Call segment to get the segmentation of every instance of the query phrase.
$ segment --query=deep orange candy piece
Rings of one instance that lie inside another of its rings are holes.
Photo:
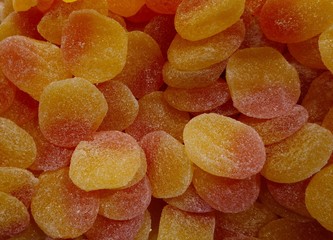
[[[248,116],[258,118],[271,118],[280,116],[286,114],[296,104],[300,94],[300,84],[298,74],[294,67],[288,63],[281,53],[274,49],[269,47],[263,47],[259,48],[248,48],[237,51],[228,61],[226,72],[226,78],[234,105],[240,112]]]
[[[18,12],[22,11],[26,11],[32,8],[33,7],[37,6],[37,0],[12,0],[13,6],[14,11]]]
[[[146,95],[138,101],[139,103],[139,111],[138,115],[133,124],[128,127],[125,131],[136,139],[139,140],[145,135],[149,133],[149,132],[161,130],[166,132],[171,135],[178,140],[182,140],[182,135],[185,124],[189,121],[190,117],[187,112],[182,112],[173,108],[167,103],[163,97],[163,92],[157,91]]]
[[[62,30],[64,26],[68,21],[69,15],[74,11],[85,9],[93,9],[102,14],[106,16],[108,15],[108,4],[107,0],[89,1],[91,0],[81,0],[71,3],[66,3],[62,1],[57,0],[52,6],[44,15],[37,27],[39,32],[44,38],[52,43],[59,45],[61,44],[61,39],[63,34]]]
[[[47,86],[41,96],[39,108],[39,127],[46,139],[57,146],[66,147],[74,147],[82,140],[89,138],[98,128],[107,112],[107,103],[103,95],[95,86],[85,79],[79,78],[73,78],[55,82]]]
[[[183,194],[191,183],[193,171],[191,162],[190,161],[185,154],[184,145],[167,133],[162,131],[155,131],[146,135],[139,141],[146,154],[147,160],[147,175],[151,183],[152,191],[152,195],[157,198],[166,198],[175,197]]]
[[[215,64],[225,60],[240,47],[245,35],[245,29],[243,21],[239,21],[225,30],[211,37],[196,41],[191,41],[184,39],[178,34],[174,38],[168,50],[168,60],[175,68],[183,70],[198,70],[209,67]]]
[[[227,102],[230,98],[229,90],[226,82],[221,79],[209,86],[201,88],[184,89],[169,87],[164,91],[164,97],[169,104],[173,107],[181,111],[194,112],[201,112],[211,110]]]
[[[79,236],[91,228],[98,214],[99,202],[96,193],[88,192],[83,191],[73,184],[68,175],[68,168],[63,168],[56,171],[48,171],[39,176],[39,184],[36,192],[32,199],[31,208],[32,216],[40,228],[49,236],[53,238],[74,238]]]
[[[179,5],[183,0],[146,0],[146,4],[148,7],[149,8],[158,13],[165,14],[175,14],[177,9]]]
[[[141,7],[141,8],[136,14],[130,17],[127,17],[126,20],[127,20],[131,23],[142,24],[140,23],[144,24],[148,22],[153,18],[159,14],[153,11],[146,6],[146,4]]]
[[[259,119],[248,117],[242,114],[238,119],[238,120],[254,128],[258,133],[262,139],[265,145],[269,145],[281,141],[286,138],[292,135],[302,127],[307,121],[308,117],[308,113],[306,109],[300,105],[295,105],[289,112],[282,116],[270,119]]]
[[[229,213],[235,213],[239,212],[244,211],[251,207],[259,196],[260,186],[260,176],[256,175],[243,179],[233,179],[215,176],[208,173],[198,168],[196,168],[194,172],[193,179],[193,184],[198,194],[213,208],[222,212]]]
[[[316,124],[306,123],[301,129],[291,136],[280,142],[266,147],[267,159],[265,164],[261,172],[261,174],[269,180],[281,183],[292,183],[304,180],[308,178],[320,170],[327,162],[333,150],[333,136],[330,131]]]
[[[274,41],[286,43],[300,42],[311,38],[321,33],[333,23],[333,2],[330,0],[321,0],[308,2],[301,0],[267,0],[261,10],[260,15],[260,22],[261,28],[267,37],[268,38]]]
[[[332,26],[328,28],[323,32],[321,34],[318,41],[320,54],[322,60],[325,66],[332,72],[333,70],[333,62],[331,58],[331,57],[333,53],[332,40],[333,42],[333,28]]]
[[[219,1],[209,0],[183,0],[178,7],[176,12],[175,19],[175,26],[177,31],[182,38],[192,41],[196,41],[204,39],[210,37],[219,33],[228,28],[237,22],[242,14],[244,10],[245,4],[245,0],[223,0]]]
[[[36,145],[32,136],[23,129],[10,120],[4,118],[0,118],[0,167],[10,167],[27,168],[35,161],[36,157]]]
[[[112,12],[124,17],[127,17],[135,15],[141,8],[145,3],[145,0],[118,0],[116,1],[112,0],[108,0],[108,9]]]
[[[259,15],[262,8],[266,1],[267,0],[246,0],[245,3],[245,12],[249,13],[255,16]]]
[[[16,87],[0,72],[0,114],[2,114],[4,112],[13,104],[15,96],[16,91]]]
[[[150,183],[148,177],[145,176],[141,181],[131,187],[119,190],[100,190],[100,201],[99,214],[110,219],[117,220],[129,220],[144,213],[150,203],[151,199],[151,188]]]
[[[39,100],[41,93],[46,86],[52,82],[71,77],[71,75],[65,68],[60,49],[56,46],[48,42],[35,40],[24,36],[11,36],[0,42],[0,64],[3,74],[15,85],[20,89],[33,97],[34,99]]]
[[[135,240],[148,240],[151,230],[151,226],[152,222],[151,215],[147,209],[144,214],[144,219],[142,224],[139,230],[134,239]]]
[[[162,76],[162,69],[164,62],[164,60],[159,46],[154,39],[147,34],[140,31],[133,31],[128,33],[128,50],[125,67],[123,69],[114,79],[115,80],[122,82],[128,86],[136,98],[140,98],[149,93],[159,90],[163,83]]]
[[[266,158],[264,144],[256,131],[252,128],[242,123],[231,118],[213,113],[209,114],[202,114],[191,119],[189,123],[185,126],[184,135],[185,150],[190,160],[202,169],[214,175],[231,178],[240,179],[245,179],[259,172],[262,168]]]
[[[121,72],[125,65],[126,60],[128,39],[126,31],[116,20],[105,16],[92,9],[86,9],[72,12],[69,16],[68,22],[64,25],[61,46],[64,62],[72,74],[77,77],[83,77],[93,83],[97,83],[104,82],[113,78]]]
[[[104,132],[98,132],[93,135],[93,139],[89,141],[81,141],[75,149],[71,159],[70,169],[69,174],[71,179],[77,186],[86,191],[105,189],[113,189],[126,186],[134,177],[140,168],[142,155],[143,151],[134,138],[125,133],[117,131],[106,131]]]
[[[108,81],[98,85],[97,87],[103,94],[107,102],[108,106],[108,111],[104,119],[99,128],[99,130],[115,130],[122,131],[133,123],[138,113],[139,109],[138,102],[128,87],[124,84],[120,82],[116,81]]]
[[[117,239],[122,240],[133,239],[139,231],[144,221],[144,213],[138,216],[129,220],[122,221],[112,220],[99,215],[96,220],[94,224],[85,234],[89,240],[102,240]]]
[[[333,108],[332,106],[325,116],[322,122],[321,126],[329,130],[333,133]]]
[[[163,208],[163,209],[160,221],[157,239],[161,240],[180,239],[203,240],[209,240],[213,239],[214,234],[215,220],[214,215],[210,213],[205,213],[201,214],[185,212],[168,205]]]
[[[6,193],[0,191],[0,207],[1,211],[0,226],[0,239],[8,239],[9,237],[19,233],[28,227],[30,219],[29,213],[25,205],[20,201],[16,198]]]

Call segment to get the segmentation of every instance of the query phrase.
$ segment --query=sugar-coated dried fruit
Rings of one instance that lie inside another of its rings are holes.
[[[20,89],[33,97],[34,99],[39,100],[42,92],[45,87],[52,82],[71,77],[71,74],[67,71],[63,62],[61,52],[59,48],[51,43],[37,40],[23,36],[16,36],[7,37],[7,38],[0,42],[0,63],[3,74],[15,85]]]
[[[254,203],[258,197],[260,189],[260,176],[256,175],[243,179],[233,179],[222,177],[212,175],[198,168],[196,168],[194,172],[193,179],[193,184],[198,194],[213,208],[222,212],[229,213],[235,213],[244,211],[251,207]]]
[[[22,11],[26,11],[33,7],[37,6],[38,1],[36,0],[12,0],[13,6],[14,11],[18,12]]]
[[[165,90],[163,95],[166,101],[173,107],[181,111],[194,112],[201,112],[211,110],[227,102],[230,98],[229,90],[227,84],[224,80],[220,79],[212,84],[206,87],[199,88],[185,89],[169,87]]]
[[[290,43],[304,41],[313,37],[321,33],[333,23],[332,13],[333,15],[333,2],[329,0],[321,0],[308,2],[301,0],[266,0],[266,1],[261,10],[260,15],[260,22],[262,30],[269,39],[279,42]]]
[[[141,148],[134,138],[127,134],[117,131],[107,131],[103,132],[98,132],[93,135],[93,139],[88,141],[81,141],[75,149],[71,159],[69,174],[72,181],[80,188],[87,191],[102,189],[113,189],[126,186],[134,177],[140,167],[143,150]]]
[[[307,122],[308,116],[308,112],[303,106],[299,105],[295,105],[289,112],[284,115],[275,118],[269,119],[261,119],[253,118],[243,115],[238,118],[238,120],[254,128],[258,133],[262,139],[265,145],[269,145],[280,141],[292,135],[297,131]]]
[[[107,17],[92,9],[85,9],[83,10],[75,11],[70,14],[68,20],[63,28],[63,34],[61,40],[61,49],[65,65],[74,76],[86,78],[88,80],[93,83],[97,83],[104,82],[113,78],[121,72],[125,65],[126,61],[128,38],[126,30],[115,20]]]
[[[202,114],[191,119],[189,123],[185,126],[184,135],[185,150],[190,160],[204,170],[214,175],[238,179],[245,179],[259,172],[263,167],[266,158],[264,145],[258,133],[252,128],[234,119],[213,113],[208,114]]]
[[[196,41],[191,41],[184,39],[178,34],[174,38],[168,50],[168,60],[175,68],[183,70],[198,70],[209,67],[214,64],[218,63],[225,60],[237,50],[240,46],[244,38],[245,33],[245,29],[243,21],[239,21],[234,24],[225,30],[211,37]]]
[[[142,224],[134,239],[135,240],[147,240],[149,239],[149,235],[151,230],[151,223],[152,225],[151,215],[147,209],[144,214],[144,219]]]
[[[300,84],[298,74],[294,67],[287,62],[283,55],[273,48],[264,47],[258,48],[250,48],[239,50],[229,59],[226,70],[226,78],[234,105],[240,112],[248,116],[258,118],[271,118],[280,116],[286,114],[297,102],[300,95]]]
[[[110,219],[117,220],[128,220],[140,215],[144,213],[150,203],[151,199],[151,188],[149,180],[146,176],[143,179],[134,185],[128,188],[117,190],[100,190],[100,201],[99,214]]]
[[[51,240],[51,238],[47,238],[47,236],[38,226],[34,221],[33,218],[30,218],[30,224],[24,230],[10,238],[8,240],[47,240]]]
[[[328,28],[323,32],[321,34],[319,37],[318,43],[319,45],[320,56],[325,66],[331,71],[333,71],[333,62],[331,58],[331,57],[333,53],[332,40],[333,42],[333,28],[332,26]]]
[[[200,213],[202,214],[185,212],[176,208],[167,205],[163,209],[159,225],[159,228],[157,240],[181,239],[204,240],[209,240],[213,239],[214,233],[215,223],[215,219],[213,214],[209,213]]]
[[[0,239],[7,239],[11,236],[19,233],[28,227],[30,219],[30,215],[25,205],[20,201],[16,198],[6,193],[0,191],[0,207],[1,211],[0,220]]]
[[[73,78],[55,82],[46,87],[41,96],[39,107],[39,127],[46,139],[57,146],[66,147],[74,147],[82,140],[89,138],[98,128],[106,114],[108,108],[107,103],[103,95],[95,86],[85,79],[79,78]]]
[[[181,37],[188,40],[193,41],[201,40],[215,35],[228,28],[237,22],[240,18],[244,10],[245,4],[245,0],[223,0],[219,1],[209,0],[183,0],[177,9],[175,16],[175,26],[177,31]]]
[[[27,168],[35,161],[37,152],[35,142],[31,135],[23,129],[10,120],[4,118],[0,118],[0,167],[12,167]]]
[[[179,5],[183,0],[146,0],[146,3],[147,7],[158,13],[165,14],[175,14]]]
[[[163,97],[163,92],[157,91],[146,95],[138,100],[139,106],[139,111],[138,115],[133,124],[128,127],[125,131],[136,139],[139,140],[145,135],[149,133],[149,132],[161,130],[166,132],[174,137],[179,140],[182,140],[182,135],[185,124],[189,121],[190,117],[187,112],[183,112],[173,108],[167,103]]]
[[[145,0],[117,0],[119,1],[108,0],[108,9],[112,12],[124,17],[127,17],[135,15],[145,3]]]
[[[58,170],[45,172],[39,178],[39,184],[31,202],[31,212],[34,219],[40,228],[49,236],[53,238],[74,238],[81,235],[91,228],[98,214],[99,203],[97,194],[93,192],[86,192],[80,189],[73,184],[68,175],[68,168],[63,168]]]
[[[325,116],[322,122],[321,126],[329,130],[333,133],[333,108],[331,107]]]
[[[13,104],[15,96],[16,91],[16,87],[0,72],[0,114],[2,114],[4,112]]]
[[[304,180],[308,178],[317,172],[323,167],[324,167],[331,155],[333,148],[333,136],[330,131],[316,124],[307,123],[298,131],[290,137],[278,143],[270,145],[266,147],[267,159],[261,173],[265,177],[270,180],[281,183],[292,183]]]
[[[183,194],[191,183],[193,171],[191,161],[187,158],[183,144],[169,134],[163,131],[155,131],[146,135],[139,141],[146,154],[147,158],[147,175],[151,183],[152,191],[152,195],[157,198],[166,198],[175,197]]]

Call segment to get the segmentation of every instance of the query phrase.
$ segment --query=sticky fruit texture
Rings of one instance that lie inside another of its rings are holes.
[[[78,10],[85,9],[93,9],[102,14],[107,16],[108,12],[108,5],[107,0],[101,0],[93,2],[89,0],[80,0],[73,3],[66,3],[62,1],[56,1],[51,7],[44,15],[37,27],[39,33],[47,40],[57,45],[61,44],[62,33],[62,29],[67,22],[68,22],[68,18],[71,13]]]
[[[243,179],[233,179],[215,176],[208,173],[198,168],[196,168],[194,172],[193,179],[193,184],[197,192],[210,206],[219,211],[227,213],[235,213],[239,212],[244,211],[251,207],[254,203],[258,197],[260,189],[260,176],[256,175]]]
[[[299,105],[294,105],[289,112],[282,116],[270,119],[261,119],[253,118],[242,115],[238,118],[238,120],[254,128],[258,133],[262,139],[265,145],[269,145],[281,141],[286,138],[293,135],[296,132],[304,125],[306,124],[308,117],[308,112],[303,106]]]
[[[292,56],[298,61],[304,65],[310,67],[310,68],[321,69],[326,69],[326,67],[323,62],[322,59],[319,48],[319,36],[316,36],[302,42],[292,43],[288,44],[288,49]]]
[[[309,122],[319,123],[323,120],[333,103],[333,77],[332,72],[326,71],[312,81],[310,86],[302,102],[302,106],[306,108],[309,114]]]
[[[333,28],[332,26],[328,28],[323,32],[321,34],[319,37],[318,43],[319,45],[320,56],[325,66],[332,72],[333,70],[333,62],[331,57],[333,53]]]
[[[194,112],[201,112],[211,110],[227,102],[230,98],[229,90],[227,84],[224,80],[220,79],[218,81],[209,86],[201,88],[184,89],[169,87],[165,90],[163,95],[166,101],[173,107],[181,111]]]
[[[11,36],[0,42],[0,63],[3,74],[15,85],[20,89],[33,97],[34,99],[39,100],[43,89],[52,82],[70,77],[71,75],[65,68],[62,58],[60,49],[56,46],[48,42],[37,40],[23,36]]]
[[[155,12],[162,14],[175,14],[179,5],[183,0],[146,0],[146,5]]]
[[[1,211],[0,224],[0,239],[7,239],[11,236],[19,233],[28,227],[30,219],[29,213],[25,205],[20,201],[16,198],[6,193],[0,191],[0,207]]]
[[[260,229],[272,221],[277,219],[279,217],[271,211],[264,205],[256,201],[251,207],[244,211],[237,213],[228,213],[216,212],[216,227],[224,230],[225,231],[230,231],[236,235],[242,234],[246,236],[257,237]]]
[[[300,0],[267,0],[263,6],[260,13],[260,24],[263,31],[268,38],[274,41],[286,43],[300,42],[311,38],[321,33],[333,23],[333,3],[329,0],[323,0],[308,2]]]
[[[192,183],[186,190],[183,194],[176,197],[170,198],[164,198],[163,200],[169,204],[170,205],[174,207],[187,212],[200,213],[205,213],[214,211],[214,209],[205,201],[199,196]]]
[[[129,0],[131,1],[126,0],[122,0],[118,1],[108,0],[108,9],[112,12],[124,17],[127,17],[135,15],[145,3],[145,0]]]
[[[0,167],[0,191],[11,195],[15,197],[19,200],[28,208],[30,207],[31,199],[34,193],[38,180],[32,173],[27,170],[19,168],[11,167]]]
[[[237,179],[245,179],[259,172],[262,168],[266,159],[264,144],[256,131],[252,128],[242,123],[231,118],[213,113],[209,114],[202,114],[191,119],[189,123],[185,126],[184,133],[184,138],[185,150],[190,160],[202,169],[213,175]]]
[[[82,140],[89,138],[98,128],[106,114],[108,108],[107,103],[103,95],[95,86],[85,79],[79,78],[72,78],[59,81],[49,85],[46,87],[41,96],[39,107],[39,127],[45,138],[52,143],[61,147],[74,147]]]
[[[320,240],[327,240],[331,239],[331,233],[326,230],[322,227],[316,222],[302,223],[291,221],[287,219],[283,218],[272,221],[265,226],[259,231],[259,238],[265,240],[292,240],[299,239]]]
[[[164,60],[159,46],[154,39],[147,34],[140,31],[133,31],[128,33],[128,49],[125,66],[122,70],[114,79],[114,80],[122,82],[128,86],[131,90],[133,94],[136,98],[140,98],[149,93],[159,90],[163,83],[162,76],[162,69],[164,62]]]
[[[216,82],[225,69],[227,61],[223,61],[213,65],[209,67],[198,70],[190,71],[176,69],[170,62],[166,62],[163,67],[163,79],[166,84],[171,87],[178,88],[184,88],[189,89],[206,87]]]
[[[69,166],[70,161],[72,153],[73,153],[73,149],[66,148],[57,146],[51,143],[46,139],[42,133],[38,124],[38,119],[37,117],[22,126],[24,130],[26,130],[33,138],[35,142],[37,151],[36,159],[33,163],[29,168],[30,170],[39,171],[49,171],[56,170],[63,167]]]
[[[0,72],[0,115],[4,112],[13,104],[15,96],[16,91],[16,87]]]
[[[150,183],[148,177],[145,177],[136,184],[128,188],[123,189],[119,190],[100,190],[100,201],[99,214],[107,218],[115,220],[129,220],[135,217],[143,214],[148,207],[150,203],[151,199],[151,188]]]
[[[220,62],[225,60],[231,55],[239,48],[241,44],[244,39],[245,33],[245,29],[243,21],[239,21],[234,24],[225,30],[211,37],[196,41],[190,41],[183,38],[178,34],[175,37],[171,43],[167,53],[169,62],[177,69],[186,70],[199,70]]]
[[[99,128],[99,130],[103,131],[110,130],[116,130],[121,131],[125,129],[133,123],[138,113],[139,109],[138,101],[136,99],[129,88],[124,84],[120,82],[116,81],[108,81],[98,85],[97,88],[101,91],[105,98],[107,102],[108,106],[108,111],[104,119]]]
[[[61,40],[61,47],[64,63],[72,74],[77,77],[83,77],[93,83],[100,83],[112,79],[121,72],[125,65],[127,52],[128,37],[125,29],[115,20],[107,17],[92,9],[85,9],[83,10],[75,11],[70,14],[67,22],[63,28],[63,34]]]
[[[271,118],[280,116],[286,114],[296,104],[300,94],[300,84],[298,74],[294,67],[289,64],[283,56],[275,49],[268,47],[263,47],[259,48],[250,48],[239,50],[229,59],[226,70],[226,78],[234,105],[240,112],[248,116],[258,118]]]
[[[93,225],[84,235],[90,240],[102,240],[117,239],[121,240],[130,239],[134,239],[139,230],[143,223],[144,219],[144,213],[138,216],[129,220],[121,221],[112,220],[99,215]]]
[[[175,208],[167,205],[163,209],[159,225],[158,238],[157,236],[157,240],[178,239],[208,240],[213,239],[214,234],[215,220],[214,215],[210,213],[205,213],[201,214],[184,212],[184,211]]]
[[[237,22],[242,14],[244,10],[245,4],[245,0],[224,0],[220,1],[210,0],[183,0],[178,7],[175,16],[175,26],[177,31],[181,37],[188,40],[193,41],[201,40],[215,35],[228,28]]]
[[[135,240],[148,240],[151,230],[151,226],[152,222],[151,215],[147,209],[144,214],[144,219],[142,224],[134,239]]]
[[[0,118],[0,167],[12,167],[27,168],[35,161],[36,157],[36,145],[31,135],[23,129],[10,120],[4,118]]]
[[[171,135],[178,140],[182,140],[182,133],[186,123],[189,121],[190,117],[188,113],[177,110],[172,107],[167,103],[163,97],[163,92],[157,91],[146,95],[138,100],[139,106],[139,111],[138,115],[133,124],[128,127],[125,131],[132,136],[137,140],[140,140],[142,137],[150,132],[155,131],[161,130],[166,132]]]
[[[49,236],[53,238],[74,238],[79,236],[91,228],[97,216],[98,212],[99,202],[96,193],[83,191],[73,184],[68,175],[68,168],[63,168],[56,171],[48,171],[39,176],[39,185],[32,199],[31,206],[31,212],[34,219],[40,228]]]
[[[167,133],[163,131],[155,131],[146,135],[140,140],[140,144],[144,150],[147,157],[147,175],[151,183],[152,191],[152,195],[157,198],[168,198],[178,196],[184,193],[190,184],[191,183],[193,171],[191,162],[187,157],[185,153],[184,145]]]
[[[278,143],[270,145],[266,147],[267,159],[261,173],[265,177],[270,180],[281,183],[292,183],[304,180],[308,178],[320,170],[327,162],[333,150],[333,136],[330,131],[316,124],[307,123],[298,131],[290,137]]]
[[[93,139],[88,141],[81,141],[75,149],[71,159],[70,169],[69,174],[72,181],[80,188],[86,191],[105,189],[113,189],[123,187],[129,183],[134,177],[140,167],[142,155],[142,150],[136,140],[129,135],[118,131],[107,131],[103,132],[98,132],[93,135]]]

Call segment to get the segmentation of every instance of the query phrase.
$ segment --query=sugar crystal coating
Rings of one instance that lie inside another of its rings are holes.
[[[135,240],[148,240],[151,230],[151,226],[152,222],[151,215],[147,209],[144,214],[144,219],[140,229],[139,230],[136,235],[134,239]]]
[[[320,55],[325,66],[331,71],[333,70],[333,62],[330,56],[332,55],[333,51],[332,43],[333,39],[333,27],[330,27],[320,34],[318,42],[319,46]]]
[[[0,114],[2,114],[4,112],[13,104],[15,96],[16,91],[16,87],[0,72]]]

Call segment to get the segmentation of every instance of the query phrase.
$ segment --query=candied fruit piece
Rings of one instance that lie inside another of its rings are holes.
[[[164,100],[163,96],[163,92],[157,91],[146,95],[138,101],[139,103],[139,111],[138,115],[133,124],[128,127],[125,131],[136,139],[139,140],[145,135],[149,133],[149,132],[161,130],[166,132],[174,137],[179,140],[182,140],[182,135],[185,124],[189,121],[190,117],[187,112],[182,112],[173,108]]]
[[[222,0],[218,1],[210,0],[183,0],[177,9],[175,17],[175,28],[182,38],[193,41],[201,40],[215,35],[228,28],[237,22],[242,14],[244,10],[245,4],[245,0]]]
[[[158,14],[147,7],[146,4],[141,7],[141,8],[135,15],[126,18],[129,22],[134,23],[145,23],[149,21],[154,17],[158,15]]]
[[[69,175],[71,179],[77,186],[86,191],[102,189],[113,189],[123,187],[131,181],[140,167],[142,152],[143,151],[134,138],[127,134],[117,131],[107,131],[103,132],[98,132],[93,135],[93,139],[89,141],[81,141],[75,149],[71,159]]]
[[[68,168],[63,168],[58,170],[46,172],[39,176],[39,184],[31,202],[31,210],[33,218],[41,229],[49,236],[53,238],[74,238],[79,236],[91,228],[98,214],[99,203],[97,195],[95,193],[83,191],[75,186],[71,181],[68,175]]]
[[[128,86],[131,90],[133,94],[136,98],[140,98],[149,93],[159,90],[163,83],[162,76],[162,69],[164,61],[161,51],[158,45],[154,39],[147,34],[140,31],[133,31],[128,33],[128,50],[125,67],[123,69],[114,79],[114,80],[122,82]]]
[[[7,240],[49,240],[46,235],[38,226],[33,220],[34,219],[30,219],[30,223],[28,227],[23,231],[18,234],[16,234],[12,237]]]
[[[190,184],[192,179],[192,164],[185,154],[184,145],[170,135],[163,131],[157,131],[146,134],[141,140],[140,143],[146,154],[147,160],[147,175],[151,183],[152,191],[152,195],[157,198],[168,198],[178,196],[184,193]]]
[[[16,87],[3,75],[1,71],[0,72],[0,114],[2,114],[4,112],[13,104],[15,96],[16,91]]]
[[[266,158],[264,144],[256,131],[252,128],[242,123],[231,118],[213,113],[208,114],[202,114],[191,119],[189,123],[185,126],[184,135],[185,150],[191,161],[204,170],[214,175],[238,179],[244,179],[258,173],[262,168]]]
[[[321,169],[327,162],[333,150],[333,136],[330,131],[316,124],[310,123],[306,123],[301,129],[291,136],[278,143],[270,145],[266,147],[267,159],[261,173],[263,176],[272,181],[282,183],[292,183],[304,180],[308,178]]]
[[[149,239],[149,235],[151,230],[151,225],[152,223],[151,216],[148,210],[146,210],[144,214],[144,218],[143,223],[141,227],[135,237],[134,240],[147,240]]]
[[[283,115],[290,111],[297,101],[300,95],[300,84],[298,74],[296,70],[286,60],[277,50],[269,47],[262,47],[260,48],[251,48],[239,50],[229,59],[226,70],[226,78],[234,105],[240,112],[248,116],[258,118],[271,118]]]
[[[107,103],[103,95],[95,86],[85,79],[79,78],[73,78],[55,82],[47,86],[41,96],[39,107],[39,125],[40,129],[47,140],[56,145],[62,147],[74,147],[82,140],[84,140],[91,136],[95,130],[97,130],[107,112]]]
[[[120,82],[114,81],[108,81],[98,85],[97,87],[103,94],[108,104],[108,111],[104,119],[99,128],[99,130],[116,130],[121,131],[125,129],[133,123],[139,111],[139,107],[138,103],[136,99],[128,87],[124,84]]]
[[[308,113],[306,109],[300,105],[295,105],[289,112],[284,115],[275,118],[269,119],[259,119],[253,118],[243,115],[238,118],[238,120],[254,128],[258,133],[262,139],[265,145],[269,145],[281,141],[286,138],[292,135],[302,127],[307,121],[308,117]]]
[[[274,41],[286,43],[290,43],[304,41],[313,37],[321,33],[333,23],[333,2],[329,0],[306,1],[302,0],[267,0],[263,6],[260,13],[260,22],[262,30],[268,38]]]
[[[333,107],[331,107],[325,116],[322,122],[321,126],[329,130],[333,133]]]
[[[24,36],[11,36],[0,42],[0,64],[3,74],[15,85],[20,89],[33,97],[34,99],[39,100],[41,94],[44,88],[52,82],[67,78],[72,75],[66,70],[64,66],[60,49],[56,46],[48,42],[35,40]]]
[[[259,15],[262,8],[266,1],[267,0],[246,0],[245,3],[245,11],[250,13],[251,14],[256,16]]]
[[[160,240],[181,239],[202,240],[209,240],[213,239],[214,233],[215,223],[215,219],[213,214],[209,213],[201,213],[203,214],[185,212],[181,210],[175,208],[171,206],[165,206],[163,209],[160,221],[158,235],[157,239]]]
[[[62,31],[64,26],[68,21],[69,15],[74,11],[82,9],[93,9],[102,14],[106,16],[108,15],[108,4],[107,0],[100,0],[96,1],[86,0],[80,0],[69,4],[62,1],[55,1],[55,2],[47,13],[43,17],[37,27],[38,31],[44,38],[52,43],[59,45],[61,44],[61,40],[63,33]],[[86,31],[84,26],[84,28],[80,30],[84,31],[82,32]]]
[[[332,72],[333,72],[333,64],[332,57],[331,57],[333,53],[333,26],[331,26],[323,32],[321,34],[318,41],[320,54],[322,60],[325,66]]]
[[[196,168],[194,172],[193,179],[193,184],[198,194],[213,208],[222,212],[229,213],[235,213],[239,212],[244,211],[251,207],[259,196],[260,186],[260,176],[256,175],[243,179],[233,179],[222,177],[215,176],[208,173],[198,168]]]
[[[92,9],[86,9],[72,12],[69,16],[68,22],[64,25],[61,46],[64,62],[72,74],[77,77],[83,77],[93,83],[100,83],[112,79],[121,72],[125,65],[126,60],[128,39],[126,31],[117,21],[103,15]]]
[[[179,5],[183,0],[146,0],[146,3],[147,7],[158,13],[165,14],[175,14],[177,9]]]
[[[144,213],[148,206],[151,200],[151,188],[150,183],[147,177],[145,177],[140,181],[131,187],[119,190],[101,190],[100,195],[100,201],[99,214],[110,219],[117,220],[128,220],[140,215]]]
[[[8,237],[19,233],[28,227],[30,219],[29,213],[25,205],[20,201],[16,198],[6,193],[0,191],[0,207],[1,211],[0,222],[0,239],[7,239]]]
[[[112,0],[108,0],[108,9],[112,12],[124,17],[127,17],[135,15],[145,3],[145,0],[118,0],[116,1]]]
[[[214,64],[218,63],[225,60],[237,50],[240,46],[244,38],[245,33],[245,29],[243,21],[239,21],[225,30],[215,35],[208,38],[197,41],[191,41],[184,39],[178,34],[174,38],[168,50],[168,60],[175,68],[183,70],[198,70],[209,67]]]
[[[33,7],[37,6],[38,2],[37,0],[12,0],[13,6],[14,11],[18,12],[21,11],[26,11]]]
[[[0,167],[12,167],[27,168],[35,161],[36,157],[36,145],[32,136],[23,129],[10,120],[4,118],[0,118]]]
[[[230,98],[229,90],[227,84],[224,80],[220,79],[209,86],[200,88],[184,89],[169,87],[165,90],[163,95],[166,101],[173,107],[181,111],[194,112],[201,112],[211,110],[227,102]]]

